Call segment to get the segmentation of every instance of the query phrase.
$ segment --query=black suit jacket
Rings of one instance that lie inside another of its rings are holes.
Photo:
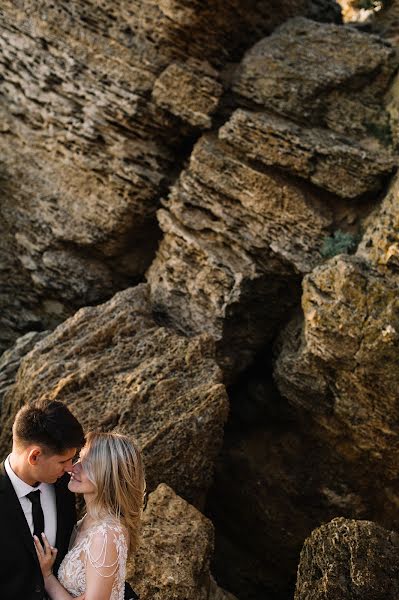
[[[42,600],[44,596],[44,584],[36,554],[32,536],[18,498],[4,467],[4,463],[0,463],[0,600]],[[57,515],[57,524],[56,545],[58,552],[55,567],[56,572],[68,549],[69,542],[73,527],[76,521],[75,496],[68,490],[67,486],[69,475],[65,475],[54,484],[55,488]]]

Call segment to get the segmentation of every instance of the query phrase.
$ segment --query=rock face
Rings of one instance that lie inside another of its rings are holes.
[[[298,571],[298,578],[294,600],[362,600],[366,598],[370,600],[396,600],[399,593],[398,577],[399,573],[399,562],[398,558],[399,542],[398,534],[384,529],[373,523],[366,521],[355,521],[338,518],[315,530],[305,543],[302,551]]]
[[[399,180],[398,176],[395,176],[387,193],[378,209],[372,214],[368,220],[365,232],[357,253],[374,264],[380,273],[388,278],[397,282],[399,271],[399,211],[398,206]]]
[[[276,363],[275,376],[281,392],[300,412],[327,452],[333,452],[337,461],[341,464],[347,484],[357,490],[367,511],[366,515],[390,526],[397,526],[396,498],[399,493],[396,464],[398,443],[397,426],[399,417],[397,400],[399,308],[397,284],[386,279],[361,258],[341,255],[333,259],[305,278],[303,295],[304,325],[292,323],[283,335],[284,341]],[[350,503],[342,514],[354,517],[355,506]],[[370,487],[369,471],[373,472],[373,487],[380,489],[377,498]]]
[[[282,394],[296,410],[298,423],[304,423],[313,441],[307,454],[318,456],[310,481],[309,495],[313,500],[325,496],[325,502],[316,501],[312,515],[321,522],[326,520],[326,508],[335,509],[335,515],[372,519],[390,528],[398,528],[397,505],[399,490],[397,481],[398,439],[398,347],[399,313],[397,270],[395,260],[397,211],[395,205],[397,183],[395,179],[379,210],[369,217],[363,239],[355,256],[339,255],[318,267],[303,280],[302,315],[292,321],[282,333],[276,347],[275,378]],[[300,481],[305,471],[303,467],[297,470],[296,482]],[[318,598],[319,591],[307,596],[308,591],[298,598]],[[290,457],[286,462],[288,473],[292,471],[294,463]],[[347,597],[337,583],[340,593],[336,597]],[[358,597],[369,597],[364,590]]]
[[[93,428],[108,431],[115,429],[133,435],[143,450],[150,489],[162,481],[168,481],[181,495],[200,505],[211,479],[214,459],[222,443],[223,425],[227,416],[227,401],[225,389],[221,382],[221,373],[214,361],[212,340],[206,334],[189,340],[155,324],[149,303],[147,286],[143,285],[117,294],[110,302],[98,307],[82,309],[36,345],[23,361],[17,375],[15,385],[8,390],[3,401],[2,416],[1,451],[4,456],[10,445],[11,427],[16,410],[24,403],[43,397],[64,401],[71,409],[87,431]]]
[[[365,193],[381,188],[384,177],[392,171],[397,162],[391,153],[383,149],[366,151],[360,141],[348,140],[343,136],[321,128],[306,128],[282,118],[263,113],[255,113],[239,110],[234,113],[231,120],[221,129],[220,138],[246,152],[249,158],[270,166],[274,165],[310,181],[318,186],[345,198],[353,198]]]
[[[156,257],[147,275],[151,288],[152,301],[156,310],[167,315],[169,321],[180,330],[190,333],[208,331],[221,341],[222,360],[227,372],[239,362],[242,369],[250,360],[256,347],[271,338],[283,316],[298,298],[298,271],[309,270],[318,262],[320,240],[332,221],[331,213],[312,191],[303,189],[284,176],[270,172],[261,172],[252,166],[244,163],[223,143],[211,136],[203,138],[196,145],[188,168],[172,191],[165,209],[159,212],[160,224],[165,233]],[[286,211],[280,210],[284,204]]]
[[[245,431],[240,420],[232,420],[206,510],[217,525],[215,570],[221,582],[243,598],[288,597],[293,590],[294,573],[303,539],[321,522],[339,515],[397,523],[395,503],[399,493],[395,480],[397,412],[397,354],[395,344],[397,311],[395,283],[359,256],[342,256],[326,264],[321,251],[326,236],[339,229],[356,235],[360,218],[368,213],[368,198],[374,200],[397,163],[391,117],[384,98],[398,68],[394,50],[380,39],[350,28],[316,24],[305,19],[292,19],[248,51],[231,78],[237,107],[216,133],[204,134],[195,146],[188,163],[158,214],[164,237],[147,275],[155,310],[178,330],[191,334],[206,330],[217,339],[218,359],[231,382],[274,337],[299,301],[301,277],[305,276],[304,295],[305,326],[296,320],[282,333],[275,373],[283,397],[289,400],[289,422],[258,421]],[[249,514],[243,514],[242,506],[247,503],[253,507]],[[374,489],[376,479],[381,487],[377,498]],[[229,569],[230,563],[238,565],[233,574]],[[376,477],[370,484],[370,467]]]
[[[399,333],[397,179],[377,212],[368,214],[398,162],[398,60],[394,48],[380,38],[349,27],[295,18],[275,27],[295,14],[334,20],[336,4],[328,1],[186,0],[126,3],[61,1],[57,3],[4,0],[0,13],[0,76],[6,102],[1,114],[0,219],[0,347],[9,347],[19,333],[53,327],[82,306],[114,298],[102,306],[84,308],[38,342],[30,336],[1,358],[0,390],[3,394],[1,450],[8,451],[12,419],[21,403],[40,396],[65,400],[87,428],[118,429],[134,436],[144,449],[150,489],[164,481],[197,506],[203,506],[227,415],[226,393],[216,358],[234,391],[245,368],[276,339],[275,377],[281,393],[269,395],[270,373],[260,403],[266,411],[261,420],[245,393],[240,394],[241,411],[231,421],[207,509],[217,525],[215,571],[222,586],[235,590],[241,600],[289,598],[300,547],[312,528],[336,515],[373,519],[398,528],[398,338]],[[208,575],[213,533],[210,524],[163,486],[152,497],[145,542],[134,581],[143,598],[229,598]],[[364,236],[356,255],[323,260],[323,242],[338,230]],[[299,305],[303,277],[303,313],[290,322]],[[147,272],[148,284],[131,289]],[[246,422],[245,410],[255,412]]]
[[[321,266],[304,279],[302,304],[305,322],[302,337],[293,342],[291,351],[286,350],[277,361],[276,374],[281,390],[285,396],[311,413],[313,418],[331,434],[344,430],[358,452],[369,452],[371,457],[382,460],[388,472],[391,468],[394,476],[396,428],[399,417],[397,405],[398,368],[399,362],[397,347],[399,336],[399,316],[398,285],[386,280],[360,258],[342,255]]]
[[[383,108],[383,98],[398,65],[393,49],[379,39],[354,30],[297,18],[289,21],[246,53],[231,80],[237,103],[242,105],[217,132],[202,137],[195,146],[188,166],[180,176],[158,216],[164,237],[147,275],[154,305],[177,328],[188,333],[208,331],[218,340],[219,360],[228,374],[246,367],[258,348],[271,340],[292,306],[298,301],[300,276],[311,271],[321,260],[320,250],[324,239],[338,226],[356,230],[354,206],[347,201],[376,191],[398,162],[393,147],[377,134],[389,121],[389,113]],[[320,47],[326,57],[320,60]]]
[[[142,541],[134,562],[128,565],[127,578],[139,595],[141,600],[188,600],[237,600],[234,596],[220,589],[213,580],[210,574],[210,560],[213,549],[213,527],[211,522],[192,506],[180,498],[166,484],[161,484],[149,497],[148,505],[144,512]]]
[[[223,90],[218,73],[228,61],[235,60],[254,42],[292,15],[305,14],[321,19],[335,18],[337,5],[327,0],[287,0],[271,3],[264,0],[213,2],[179,0],[154,3],[139,0],[130,8],[123,2],[62,0],[58,3],[6,0],[2,4],[0,18],[0,76],[2,81],[0,190],[3,198],[0,215],[0,278],[4,290],[0,297],[1,350],[7,348],[18,336],[30,330],[52,328],[82,306],[104,301],[117,291],[140,281],[156,250],[159,233],[155,215],[160,200],[179,171],[193,138],[209,127]],[[11,293],[6,286],[9,272],[14,279]]]
[[[261,40],[247,52],[233,78],[233,91],[247,101],[308,125],[321,125],[331,130],[357,138],[366,151],[374,137],[374,143],[387,141],[382,134],[384,127],[388,127],[388,116],[383,107],[383,96],[388,89],[396,70],[397,62],[393,49],[380,38],[362,33],[351,27],[341,27],[331,24],[322,25],[303,18],[297,18],[289,21],[279,28],[270,36]]]
[[[7,391],[15,382],[15,378],[22,359],[34,346],[38,342],[46,336],[50,332],[31,332],[23,336],[17,340],[14,346],[0,356],[0,407],[4,396]]]

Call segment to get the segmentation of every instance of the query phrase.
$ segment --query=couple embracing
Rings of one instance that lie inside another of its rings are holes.
[[[125,580],[127,555],[137,549],[145,488],[144,471],[140,452],[127,436],[114,433],[90,433],[85,437],[80,423],[63,403],[56,401],[31,403],[21,408],[14,421],[12,452],[0,466],[0,600],[69,600],[73,598],[81,600],[133,600],[137,597]],[[75,494],[83,494],[86,506],[86,515],[76,524]]]

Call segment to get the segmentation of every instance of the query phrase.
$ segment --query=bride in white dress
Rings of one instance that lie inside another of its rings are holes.
[[[81,451],[79,461],[74,465],[68,487],[73,492],[84,495],[87,511],[85,516],[78,522],[72,535],[69,550],[60,566],[57,579],[51,570],[56,557],[57,550],[51,547],[43,533],[43,546],[35,535],[35,545],[44,579],[46,592],[51,600],[67,600],[79,598],[86,600],[123,600],[127,557],[129,552],[134,552],[138,545],[145,487],[144,470],[140,452],[127,436],[113,433],[89,433],[84,447]]]

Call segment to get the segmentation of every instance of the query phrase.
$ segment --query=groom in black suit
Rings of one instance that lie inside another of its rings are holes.
[[[44,584],[33,541],[33,533],[40,535],[43,530],[49,537],[50,543],[58,549],[55,573],[67,551],[70,538],[76,519],[75,497],[67,488],[73,459],[84,442],[84,434],[81,425],[64,404],[56,401],[29,404],[23,407],[18,413],[14,422],[12,452],[0,466],[0,521],[1,525],[0,548],[0,600],[41,600],[45,598]]]

